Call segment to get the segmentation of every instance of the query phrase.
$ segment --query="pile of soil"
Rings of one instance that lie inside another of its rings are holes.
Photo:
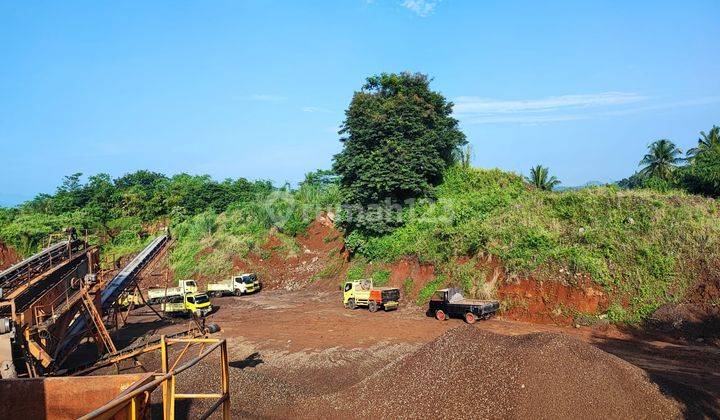
[[[646,323],[648,327],[665,332],[679,333],[683,336],[700,341],[713,341],[720,346],[720,275],[700,280],[687,294],[681,302],[663,305],[651,315]]]
[[[461,326],[445,333],[416,351],[378,371],[361,382],[337,393],[311,399],[296,412],[307,413],[309,417],[354,417],[369,415],[384,418],[454,417],[467,418],[572,418],[579,416],[590,418],[682,418],[680,406],[661,392],[642,370],[593,346],[564,335],[543,333],[514,336],[504,336],[477,329],[471,326]]]
[[[15,264],[21,260],[20,256],[17,253],[12,247],[8,246],[1,242],[0,243],[0,270],[4,270],[10,267]]]
[[[246,260],[235,258],[233,272],[254,272],[258,274],[265,288],[272,289],[298,290],[310,285],[319,290],[337,290],[339,283],[337,279],[343,277],[347,269],[347,262],[348,254],[344,246],[344,239],[342,233],[334,227],[332,221],[324,216],[320,216],[308,226],[306,233],[295,238],[298,250],[289,254],[286,245],[275,235],[270,235],[267,242],[261,246],[265,257],[252,252]]]

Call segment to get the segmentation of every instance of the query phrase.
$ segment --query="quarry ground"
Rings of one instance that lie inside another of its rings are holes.
[[[463,326],[463,321],[456,319],[441,322],[425,316],[423,308],[405,304],[398,311],[370,313],[366,309],[346,310],[340,302],[340,293],[307,288],[299,291],[267,290],[250,296],[217,298],[212,300],[217,309],[207,320],[221,325],[222,331],[213,335],[227,339],[230,361],[232,408],[234,416],[256,418],[303,417],[299,409],[306,401],[338,393],[355,385],[399,359],[416,351],[449,330]],[[640,368],[665,396],[678,402],[684,417],[720,417],[720,347],[607,327],[569,327],[528,323],[495,318],[477,323],[471,328],[507,336],[516,336],[531,333],[560,333],[588,343]],[[182,327],[185,323],[169,324],[153,319],[145,308],[138,308],[129,319],[130,325],[119,332],[115,341],[122,345],[141,334],[169,333]],[[217,368],[201,364],[197,366],[200,380],[188,388],[198,392],[209,391],[217,381]],[[596,378],[586,372],[570,370],[561,374],[587,382],[589,393]],[[197,404],[179,408],[191,417],[201,408]],[[153,368],[153,357],[149,356],[143,363],[149,368]],[[394,386],[394,378],[386,378],[388,389]]]

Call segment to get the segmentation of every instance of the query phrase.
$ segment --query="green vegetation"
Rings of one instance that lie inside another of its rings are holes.
[[[684,159],[680,157],[682,152],[670,141],[666,139],[662,139],[654,142],[648,146],[649,151],[640,162],[640,165],[644,166],[639,175],[651,178],[657,178],[668,182],[672,177],[673,172]]]
[[[720,146],[720,127],[713,125],[713,126],[708,133],[701,131],[697,146],[688,150],[687,153],[688,160],[692,162],[697,156],[714,148]]]
[[[451,113],[453,105],[429,87],[431,79],[420,73],[383,74],[371,77],[353,97],[341,130],[343,150],[334,157],[333,172],[321,170],[308,174],[299,187],[274,187],[269,181],[225,180],[218,182],[205,175],[166,175],[142,170],[113,179],[107,174],[92,175],[84,182],[80,172],[66,177],[53,195],[43,194],[13,209],[0,208],[0,240],[27,256],[52,241],[67,227],[73,226],[93,244],[101,244],[104,266],[142,249],[160,228],[169,226],[175,241],[168,260],[177,278],[225,278],[251,252],[265,259],[275,250],[291,256],[301,252],[294,237],[304,235],[310,222],[323,210],[336,211],[351,258],[346,280],[356,280],[370,276],[379,287],[388,283],[391,272],[374,263],[391,262],[405,256],[416,256],[420,262],[433,263],[440,275],[421,289],[416,302],[424,305],[435,290],[449,284],[460,286],[471,297],[491,297],[497,287],[476,259],[481,255],[498,257],[509,276],[532,276],[538,279],[574,284],[581,278],[590,277],[612,299],[606,317],[613,322],[639,321],[664,303],[678,301],[706,267],[720,259],[720,204],[710,197],[720,197],[720,127],[713,126],[683,158],[679,149],[666,138],[650,144],[639,171],[616,185],[553,192],[559,181],[540,165],[531,169],[529,178],[495,169],[487,170],[471,168],[471,150]],[[312,279],[339,277],[345,262],[338,257]],[[403,281],[405,294],[413,290],[413,278]],[[527,304],[507,300],[503,307]]]
[[[426,196],[432,192],[432,187],[441,181],[444,170],[453,163],[458,147],[466,143],[465,136],[458,128],[458,121],[451,117],[452,105],[440,94],[431,90],[429,86],[430,80],[426,75],[405,73],[389,74],[384,73],[367,79],[367,83],[354,95],[341,130],[343,150],[334,157],[334,170],[340,177],[343,210],[340,214],[340,224],[349,232],[358,231],[364,234],[385,234],[398,226],[400,221],[394,217],[386,217],[387,213],[408,200]]]
[[[419,203],[405,213],[404,225],[387,235],[373,237],[356,235],[352,238],[355,252],[370,260],[391,261],[406,255],[416,255],[421,261],[433,263],[468,292],[483,294],[471,281],[478,273],[460,272],[472,268],[459,268],[453,261],[453,257],[470,256],[483,252],[500,257],[510,274],[539,275],[543,278],[556,279],[561,268],[571,274],[567,280],[572,282],[576,273],[586,274],[612,295],[629,299],[623,320],[639,320],[663,303],[679,299],[690,281],[698,275],[698,265],[720,257],[717,239],[720,234],[720,207],[717,202],[697,198],[680,191],[661,193],[652,190],[622,191],[615,187],[601,187],[558,193],[529,188],[521,176],[494,170],[463,168],[458,166],[447,171],[444,182],[436,189],[437,202]],[[420,302],[432,293],[432,283],[421,292]]]
[[[617,183],[620,187],[628,189],[651,189],[664,192],[674,189],[681,189],[691,193],[715,198],[720,197],[720,127],[715,126],[707,133],[701,131],[697,146],[688,150],[686,159],[680,158],[681,153],[670,140],[660,140],[648,145],[648,152],[640,163],[643,170]],[[681,165],[684,161],[686,165]]]
[[[378,269],[372,273],[371,277],[375,286],[380,287],[387,285],[389,281],[391,272],[386,269]]]
[[[268,181],[226,180],[218,183],[207,176],[178,175],[171,177],[147,171],[140,171],[112,180],[105,174],[92,176],[83,184],[79,173],[66,177],[54,195],[41,195],[13,209],[0,208],[0,240],[13,247],[22,255],[28,256],[50,242],[61,239],[64,228],[73,226],[93,244],[102,244],[103,265],[108,268],[119,258],[139,252],[153,237],[157,227],[170,225],[172,234],[176,240],[170,255],[170,264],[178,279],[202,275],[218,277],[228,274],[232,268],[234,257],[244,258],[251,251],[264,252],[259,247],[273,227],[288,253],[298,252],[297,245],[290,237],[302,234],[318,212],[337,204],[339,195],[336,177],[327,171],[320,170],[309,174],[296,190],[287,185],[276,189]]]
[[[346,277],[346,281],[356,281],[365,278],[365,271],[367,267],[367,263],[361,258],[356,258],[351,264],[347,272]]]
[[[412,278],[406,278],[403,283],[403,291],[404,295],[408,295],[412,292],[413,284],[414,283]]]
[[[437,278],[430,282],[426,284],[426,286],[420,291],[416,300],[416,304],[419,306],[425,305],[436,291],[444,286],[446,282],[445,276],[438,276]]]
[[[217,212],[224,211],[232,203],[250,200],[260,195],[267,195],[274,187],[267,181],[250,182],[242,178],[217,182],[206,176],[195,176],[181,174],[171,177],[148,171],[138,171],[113,180],[106,174],[91,175],[85,184],[81,182],[82,174],[78,173],[66,177],[54,195],[43,194],[15,208],[0,210],[0,239],[13,246],[23,255],[27,255],[46,245],[51,235],[71,226],[75,227],[81,235],[87,232],[91,242],[109,244],[117,251],[135,249],[143,243],[138,227],[167,219],[180,220],[209,210]]]
[[[530,169],[530,176],[526,179],[529,183],[539,189],[551,191],[555,187],[561,183],[555,176],[549,176],[549,169],[540,165],[538,165]]]

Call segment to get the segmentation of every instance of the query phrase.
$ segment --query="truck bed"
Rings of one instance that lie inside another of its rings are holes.
[[[468,299],[464,298],[448,302],[448,305],[472,306],[478,306],[493,305],[498,301],[492,300],[484,300]]]

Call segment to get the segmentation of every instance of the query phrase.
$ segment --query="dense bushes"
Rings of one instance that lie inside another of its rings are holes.
[[[189,255],[198,251],[197,244],[190,245],[202,231],[212,236],[214,231],[202,230],[213,224],[218,224],[222,242],[230,250],[247,250],[262,231],[266,233],[273,226],[291,236],[301,234],[318,212],[337,204],[339,195],[336,179],[329,171],[317,171],[309,174],[295,191],[288,185],[281,188],[274,188],[269,181],[248,181],[242,178],[217,182],[206,175],[196,176],[181,174],[171,177],[148,171],[138,171],[113,180],[106,174],[91,176],[84,184],[79,173],[66,177],[54,195],[43,194],[13,209],[0,208],[0,240],[16,248],[21,255],[29,255],[53,240],[51,236],[72,225],[83,235],[87,232],[91,243],[103,243],[104,264],[109,264],[115,259],[139,251],[148,241],[147,232],[152,225],[171,223],[183,239],[174,261],[180,273],[190,272],[193,264]],[[204,259],[210,264],[221,265],[214,254]]]
[[[190,278],[203,276],[217,279],[229,275],[233,267],[234,259],[243,260],[252,252],[262,256],[265,251],[261,247],[266,241],[271,231],[281,242],[289,255],[298,251],[292,237],[303,234],[310,222],[314,220],[318,212],[337,206],[338,188],[334,178],[325,171],[319,171],[307,175],[305,179],[296,190],[286,185],[267,194],[261,194],[231,203],[223,213],[217,213],[211,210],[189,217],[176,217],[171,230],[177,242],[170,254],[170,264],[176,278]]]
[[[720,206],[717,202],[675,191],[664,193],[648,190],[624,191],[614,187],[599,187],[559,193],[543,191],[526,186],[520,176],[499,171],[454,167],[446,173],[445,182],[437,188],[438,202],[418,204],[404,212],[405,225],[388,235],[373,238],[352,234],[348,242],[357,253],[371,260],[393,261],[404,255],[415,255],[422,261],[432,262],[441,268],[454,257],[474,255],[482,251],[499,257],[510,274],[532,275],[572,282],[576,272],[588,275],[609,293],[629,299],[625,319],[638,319],[668,301],[680,298],[700,263],[720,257]],[[572,275],[560,275],[560,269]]]

